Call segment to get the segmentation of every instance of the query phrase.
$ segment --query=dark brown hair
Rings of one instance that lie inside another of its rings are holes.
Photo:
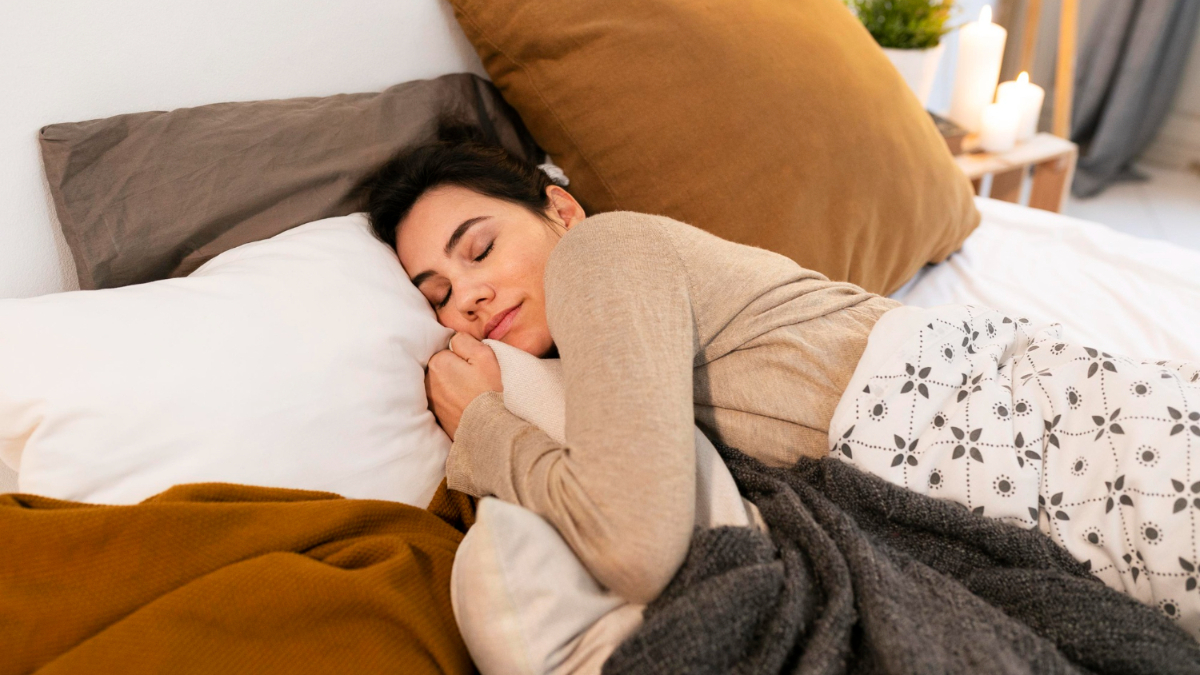
[[[436,141],[402,151],[360,184],[365,196],[366,210],[376,236],[395,250],[397,228],[420,197],[429,191],[442,186],[456,186],[519,205],[544,218],[549,204],[547,188],[554,183],[541,169],[495,142],[491,142],[479,127],[448,118],[439,121]]]

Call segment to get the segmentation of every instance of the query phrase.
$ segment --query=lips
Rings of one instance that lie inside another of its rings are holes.
[[[499,313],[492,317],[485,328],[484,334],[487,339],[500,340],[510,329],[521,306],[519,303],[518,305]]]

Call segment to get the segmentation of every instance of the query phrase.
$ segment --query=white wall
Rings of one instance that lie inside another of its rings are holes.
[[[121,113],[168,109],[211,103],[379,90],[403,81],[469,70],[483,75],[482,67],[444,0],[64,0],[3,0],[0,4],[0,190],[0,298],[24,297],[76,288],[73,265],[50,207],[36,139],[39,128],[47,124],[92,119]]]

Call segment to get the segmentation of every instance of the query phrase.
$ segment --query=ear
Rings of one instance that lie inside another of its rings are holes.
[[[571,194],[561,187],[556,185],[551,185],[546,190],[549,204],[548,206],[550,214],[563,225],[564,229],[569,229],[575,224],[584,219],[586,215],[581,205]]]

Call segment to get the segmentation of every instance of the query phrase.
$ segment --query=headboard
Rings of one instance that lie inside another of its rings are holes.
[[[0,108],[0,241],[0,299],[32,296],[76,288],[74,268],[50,203],[37,145],[37,132],[45,124],[93,119],[122,113],[169,109],[219,102],[376,91],[403,81],[465,71],[486,75],[473,50],[460,31],[445,0],[171,0],[49,1],[0,3],[0,79],[4,104]]]

